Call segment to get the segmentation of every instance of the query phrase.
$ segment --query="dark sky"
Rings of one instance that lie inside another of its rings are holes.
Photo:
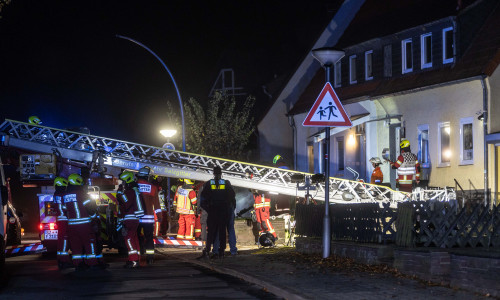
[[[165,116],[167,99],[178,105],[178,99],[170,76],[150,53],[129,41],[116,38],[116,34],[127,36],[141,42],[160,56],[171,71],[178,85],[183,102],[192,97],[204,102],[221,68],[236,68],[236,86],[259,86],[270,82],[275,76],[281,76],[296,67],[323,29],[332,13],[328,11],[327,4],[335,1],[225,1],[32,1],[15,0],[2,11],[0,22],[0,120],[7,118],[24,121],[31,115],[38,115],[45,125],[60,128],[82,126],[89,127],[92,134],[159,146],[164,142],[158,130],[169,122]]]

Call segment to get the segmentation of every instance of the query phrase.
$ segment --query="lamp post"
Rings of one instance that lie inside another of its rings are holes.
[[[329,189],[330,167],[330,128],[328,125],[325,129],[325,136],[326,152],[324,156],[325,162],[325,212],[323,226],[323,258],[329,257],[330,253],[331,234],[329,208]],[[331,82],[331,67],[345,55],[344,51],[338,50],[331,48],[319,48],[312,50],[312,56],[321,63],[321,65],[325,68],[326,74],[326,82]]]
[[[122,39],[128,40],[140,46],[145,49],[153,55],[163,66],[170,76],[174,84],[177,94],[180,106],[181,115],[182,127],[182,139],[183,149],[184,153],[186,151],[185,138],[185,132],[184,119],[183,106],[179,90],[172,74],[166,65],[161,59],[159,56],[146,46],[139,42],[131,38],[119,35],[115,36]]]
[[[167,140],[167,144],[166,142],[163,146],[163,148],[167,148],[166,146],[170,145],[174,146],[173,145],[169,143],[169,138],[173,136],[177,133],[177,130],[173,129],[164,129],[159,131]],[[171,184],[170,177],[167,177],[167,190],[168,188],[166,195],[167,195],[167,199],[168,211],[170,207],[170,192]]]

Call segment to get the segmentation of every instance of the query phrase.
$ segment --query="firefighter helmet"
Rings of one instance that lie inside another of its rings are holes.
[[[74,173],[68,177],[68,182],[72,185],[82,185],[83,183],[83,179],[81,175]]]
[[[121,180],[128,184],[134,181],[134,174],[132,172],[128,171],[123,171],[119,176],[120,180]]]
[[[219,166],[215,166],[213,169],[213,174],[216,175],[221,175],[222,173],[222,171],[220,167]]]
[[[194,181],[190,179],[184,179],[184,182],[187,184],[194,184]]]
[[[139,171],[137,175],[137,176],[142,177],[149,177],[147,176],[152,175],[153,171],[152,170],[149,166],[145,166],[145,167],[139,169]]]
[[[283,158],[282,156],[278,154],[279,155],[275,155],[273,159],[273,164],[276,164],[278,161],[283,159]]]
[[[369,160],[371,163],[378,164],[382,164],[382,162],[379,157],[373,157]]]
[[[68,180],[62,177],[56,177],[54,180],[54,186],[64,186],[62,187],[68,186]]]
[[[274,242],[275,240],[273,235],[268,232],[264,233],[259,236],[259,242],[261,246],[266,247],[270,247],[274,246]]]
[[[410,143],[409,141],[405,139],[404,141],[403,139],[400,143],[400,148],[405,148],[410,147]]]
[[[41,118],[39,118],[36,116],[30,116],[28,120],[30,124],[35,124],[37,125],[42,123],[40,119]]]

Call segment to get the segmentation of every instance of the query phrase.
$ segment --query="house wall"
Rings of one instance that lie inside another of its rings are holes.
[[[417,126],[423,124],[429,124],[429,148],[431,164],[429,186],[455,186],[454,179],[455,177],[465,190],[469,188],[469,179],[476,188],[481,190],[484,186],[483,166],[484,160],[483,150],[484,143],[482,121],[477,120],[476,112],[482,110],[482,88],[479,79],[473,81],[448,85],[401,95],[386,97],[376,100],[382,106],[386,109],[388,114],[402,114],[406,132],[406,138],[410,141],[412,153],[418,153],[417,135]],[[470,165],[460,165],[460,136],[459,132],[460,124],[460,118],[473,117],[473,148],[474,163]],[[450,122],[451,135],[450,139],[452,155],[449,167],[438,167],[438,122]],[[378,131],[380,141],[386,140],[387,136],[383,129]]]
[[[500,114],[500,68],[496,68],[492,75],[486,80],[488,84],[489,114],[488,118],[489,122],[489,133],[495,133],[500,132],[500,118],[498,117]]]

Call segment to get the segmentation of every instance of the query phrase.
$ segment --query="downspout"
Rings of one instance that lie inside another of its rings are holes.
[[[487,206],[489,202],[489,196],[488,189],[489,185],[488,180],[489,171],[488,166],[488,146],[487,142],[488,126],[487,127],[488,121],[488,109],[487,88],[485,80],[485,75],[481,76],[481,81],[483,92],[483,131],[484,153],[484,205]]]
[[[297,156],[296,137],[297,133],[294,118],[293,116],[288,116],[288,119],[289,125],[292,129],[292,135],[293,153],[293,158],[294,170],[297,170]]]

